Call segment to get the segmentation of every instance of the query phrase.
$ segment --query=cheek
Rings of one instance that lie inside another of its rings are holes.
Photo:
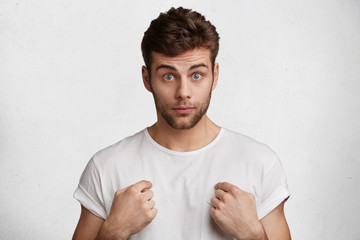
[[[159,101],[160,99],[167,100],[168,100],[172,98],[173,94],[171,89],[167,88],[154,86],[153,89],[154,93]]]
[[[206,86],[206,87],[199,89],[198,88],[197,95],[200,100],[201,99],[207,99],[210,94],[212,90],[211,87]]]

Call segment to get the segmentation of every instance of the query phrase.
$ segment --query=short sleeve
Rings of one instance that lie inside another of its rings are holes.
[[[107,214],[105,210],[103,197],[101,185],[101,178],[92,158],[88,163],[86,167],[81,176],[80,181],[77,188],[74,193],[74,198],[77,199],[80,203],[82,205],[95,215],[104,219],[106,219]]]
[[[288,187],[286,175],[279,159],[275,157],[268,171],[264,172],[260,193],[261,193],[259,201],[257,205],[258,218],[261,219],[277,207],[279,204],[290,196],[290,192]]]

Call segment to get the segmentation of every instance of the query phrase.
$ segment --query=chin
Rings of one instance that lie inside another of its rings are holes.
[[[178,121],[174,120],[166,119],[166,121],[171,128],[178,130],[188,130],[194,128],[198,123],[201,119],[201,118],[190,117],[192,118],[186,121]]]

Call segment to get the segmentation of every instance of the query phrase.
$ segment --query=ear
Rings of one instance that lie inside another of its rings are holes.
[[[213,81],[212,89],[213,91],[216,87],[218,82],[219,70],[219,64],[217,63],[216,62],[214,66]]]
[[[142,73],[143,83],[146,89],[150,92],[152,92],[150,84],[150,79],[149,72],[146,66],[142,66]]]

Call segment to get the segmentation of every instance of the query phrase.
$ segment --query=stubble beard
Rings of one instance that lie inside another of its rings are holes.
[[[165,108],[167,107],[160,104],[156,95],[154,91],[152,91],[155,103],[156,108],[162,117],[171,128],[178,130],[184,130],[193,128],[202,118],[207,111],[210,103],[212,90],[210,90],[207,100],[198,108],[195,108],[196,113],[191,116],[188,115],[190,114],[177,114],[173,115],[166,109],[171,109],[171,107]],[[179,104],[182,103],[180,100]]]

